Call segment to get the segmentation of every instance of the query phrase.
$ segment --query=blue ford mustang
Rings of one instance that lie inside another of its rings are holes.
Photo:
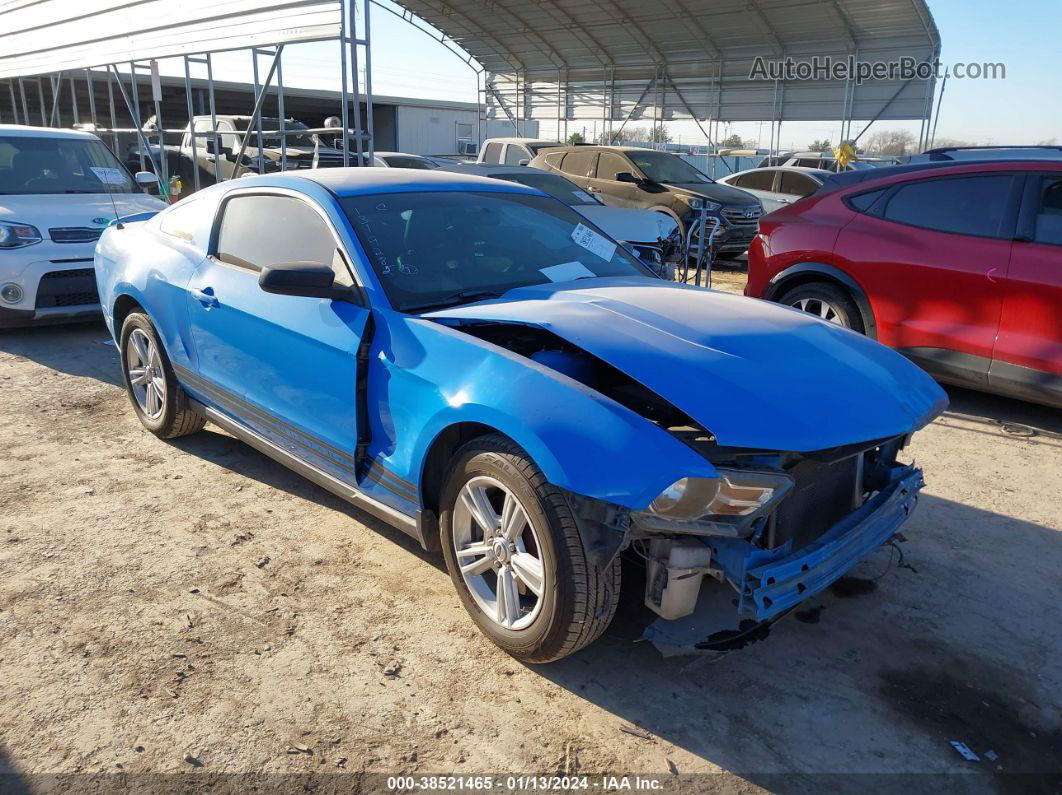
[[[512,655],[532,663],[559,659],[596,639],[615,615],[620,583],[619,552],[631,547],[647,561],[645,604],[670,621],[692,613],[703,583],[737,591],[727,608],[744,621],[770,622],[834,581],[895,534],[916,502],[921,471],[897,462],[898,451],[946,405],[942,390],[910,362],[870,340],[792,309],[657,279],[634,257],[558,200],[513,183],[448,173],[361,168],[249,177],[210,187],[150,218],[129,219],[106,230],[96,252],[97,280],[107,323],[118,345],[132,408],[146,428],[164,439],[195,432],[209,421],[442,553],[461,601],[482,631]]]

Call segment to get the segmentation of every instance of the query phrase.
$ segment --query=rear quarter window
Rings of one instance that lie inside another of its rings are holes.
[[[856,194],[845,199],[845,203],[852,209],[858,212],[864,213],[877,214],[876,209],[880,209],[879,201],[886,193],[885,187],[867,192]]]
[[[195,200],[186,199],[163,212],[159,218],[159,230],[167,235],[193,243],[200,218],[199,205]]]

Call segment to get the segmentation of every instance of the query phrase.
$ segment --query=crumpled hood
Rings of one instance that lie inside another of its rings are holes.
[[[909,433],[929,423],[947,404],[945,393],[927,374],[899,354],[867,338],[792,309],[749,298],[677,284],[630,277],[586,280],[513,289],[497,300],[461,306],[427,314],[425,318],[519,323],[540,326],[617,368],[666,399],[715,435],[720,445],[735,447],[807,452]]]
[[[0,219],[16,221],[37,227],[44,236],[48,236],[48,229],[59,227],[78,227],[102,229],[115,218],[115,207],[121,216],[165,209],[166,205],[159,199],[143,193],[104,194],[41,194],[0,196]]]
[[[662,213],[642,209],[613,207],[605,205],[589,205],[578,205],[573,208],[596,225],[615,240],[637,243],[655,243],[659,240],[666,240],[677,227],[675,220],[669,216]]]

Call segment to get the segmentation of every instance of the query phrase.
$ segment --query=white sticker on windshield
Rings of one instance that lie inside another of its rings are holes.
[[[91,170],[102,183],[112,185],[124,185],[126,182],[126,177],[123,171],[117,168],[103,167],[94,167],[90,166]]]
[[[572,281],[580,278],[593,277],[597,275],[580,262],[576,261],[572,261],[540,269],[540,272],[552,282]]]
[[[592,203],[595,201],[590,195],[585,192],[581,190],[573,190],[572,193],[578,200],[585,202]]]
[[[580,223],[574,229],[571,236],[572,240],[578,245],[607,261],[611,261],[616,249],[616,245],[603,236],[598,234],[591,229]]]

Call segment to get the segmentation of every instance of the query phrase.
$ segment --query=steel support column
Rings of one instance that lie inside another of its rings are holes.
[[[365,51],[365,83],[366,105],[366,126],[368,150],[368,161],[370,165],[374,162],[375,148],[375,138],[373,108],[372,68],[370,9],[372,3],[367,0],[363,5],[364,11],[364,30],[363,39]]]
[[[98,125],[97,112],[94,94],[94,85],[90,69],[84,69],[89,101],[90,117],[94,132],[98,129]]]
[[[191,82],[189,58],[186,54],[183,59],[185,78],[186,102],[188,117],[188,129],[192,155],[191,159],[192,165],[194,190],[198,191],[200,187],[200,180],[198,160],[197,138],[195,129]]]
[[[145,164],[144,157],[145,150],[157,176],[161,181],[163,172],[151,155],[149,142],[143,132],[140,119],[138,103],[132,103],[121,80],[115,64],[111,64],[109,68],[113,71],[118,86],[128,111],[132,117],[140,145],[141,159],[141,164]],[[135,72],[132,76],[135,84]]]
[[[275,54],[261,90],[257,98],[252,115],[247,129],[247,133],[243,135],[239,152],[237,156],[232,178],[238,178],[243,167],[243,161],[252,126],[260,122],[261,109],[268,89],[272,81],[283,50],[283,45],[278,45]]]
[[[286,145],[287,135],[282,133],[286,130],[285,115],[284,90],[283,86],[282,65],[282,60],[278,59],[277,68],[277,85],[278,115],[280,119],[281,137],[281,170],[286,172],[287,166],[287,147]]]

